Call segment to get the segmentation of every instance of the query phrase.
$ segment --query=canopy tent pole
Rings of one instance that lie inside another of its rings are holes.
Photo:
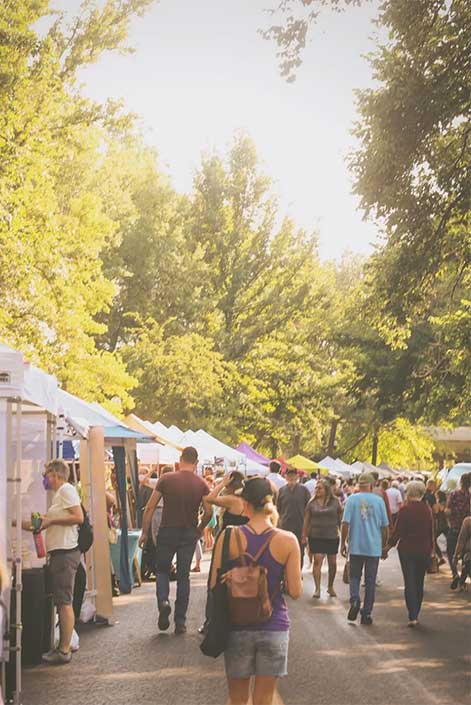
[[[21,705],[22,695],[22,677],[21,664],[22,616],[21,612],[22,582],[22,509],[21,484],[22,450],[21,422],[22,406],[21,401],[17,400],[15,409],[16,433],[16,459],[15,459],[13,480],[14,484],[16,525],[14,561],[15,571],[15,592],[16,596],[15,605],[15,625],[13,625],[15,630],[15,643],[14,647],[15,653],[15,688],[13,700],[14,705]]]
[[[113,446],[112,449],[116,472],[116,478],[118,491],[121,507],[121,535],[120,558],[120,591],[125,594],[130,594],[132,587],[129,565],[128,528],[127,505],[126,478],[126,465],[125,448],[121,446]]]

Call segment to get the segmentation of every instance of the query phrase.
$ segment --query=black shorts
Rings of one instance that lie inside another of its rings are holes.
[[[309,537],[309,548],[311,553],[314,554],[335,555],[338,553],[339,545],[339,539],[333,539],[319,538]]]

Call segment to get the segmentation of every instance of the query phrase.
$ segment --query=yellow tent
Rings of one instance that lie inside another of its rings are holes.
[[[323,476],[327,476],[329,475],[329,471],[327,468],[323,467],[319,467],[319,474]]]
[[[321,467],[316,463],[303,456],[298,454],[290,458],[286,461],[288,465],[292,466],[299,470],[308,471],[306,472],[319,471]]]

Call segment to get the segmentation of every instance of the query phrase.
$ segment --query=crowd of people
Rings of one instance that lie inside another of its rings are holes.
[[[452,573],[451,590],[464,589],[467,577],[471,575],[471,474],[463,475],[458,489],[447,495],[439,490],[435,481],[380,480],[375,473],[363,473],[356,480],[341,481],[333,477],[302,478],[295,468],[288,468],[283,476],[279,462],[272,461],[267,477],[246,478],[238,471],[214,478],[212,469],[206,469],[204,480],[196,475],[197,457],[195,448],[183,450],[179,471],[160,477],[144,512],[141,547],[147,543],[155,509],[164,504],[156,541],[157,601],[160,630],[166,630],[170,627],[169,575],[176,555],[177,590],[174,610],[175,634],[185,634],[192,557],[203,550],[200,541],[212,552],[205,617],[200,633],[207,638],[220,616],[220,600],[215,599],[217,585],[226,584],[228,596],[225,609],[229,612],[229,630],[223,649],[230,697],[232,705],[249,702],[250,681],[254,678],[253,703],[271,703],[278,678],[286,675],[289,637],[289,617],[285,594],[295,599],[302,595],[302,573],[306,550],[311,565],[315,589],[312,599],[320,599],[322,566],[327,557],[328,574],[327,595],[336,598],[335,583],[339,550],[346,560],[344,579],[349,583],[350,603],[346,620],[369,626],[373,624],[373,612],[380,560],[386,560],[392,548],[397,547],[404,583],[404,595],[409,628],[417,628],[423,599],[425,575],[446,561],[436,540],[444,533],[446,537],[447,555]],[[208,528],[215,523],[208,542]],[[365,594],[361,598],[362,579]]]
[[[238,470],[215,477],[212,469],[206,469],[203,477],[197,474],[198,460],[197,450],[187,446],[181,454],[178,472],[169,466],[162,469],[158,478],[144,472],[140,483],[151,491],[143,513],[140,547],[153,546],[159,630],[169,630],[172,612],[175,635],[185,635],[190,593],[190,572],[198,570],[204,549],[212,552],[204,622],[199,630],[205,640],[210,638],[221,619],[221,599],[215,599],[222,586],[226,591],[227,633],[222,647],[232,705],[248,702],[251,678],[255,678],[253,698],[255,705],[271,702],[278,678],[286,675],[289,637],[289,616],[285,595],[295,599],[303,594],[302,574],[306,552],[314,578],[314,601],[322,597],[322,565],[327,558],[327,596],[335,598],[338,553],[346,559],[343,578],[349,584],[350,602],[346,620],[371,626],[380,560],[386,560],[392,548],[397,547],[404,583],[404,596],[410,628],[418,626],[423,597],[425,575],[446,562],[437,539],[446,536],[446,553],[452,576],[450,590],[464,589],[467,578],[471,576],[471,474],[462,475],[459,488],[446,495],[434,481],[381,480],[373,473],[364,473],[354,480],[342,481],[333,477],[302,477],[295,468],[288,468],[282,476],[280,463],[272,461],[267,477],[246,478]],[[84,516],[78,493],[68,481],[68,466],[58,459],[45,466],[44,481],[55,492],[48,512],[41,519],[47,547],[52,594],[59,613],[60,644],[43,657],[46,663],[57,665],[71,663],[70,639],[74,625],[73,597],[75,578],[80,565],[79,532]],[[176,598],[173,608],[170,601],[170,581],[176,578]],[[32,531],[29,520],[22,527]]]

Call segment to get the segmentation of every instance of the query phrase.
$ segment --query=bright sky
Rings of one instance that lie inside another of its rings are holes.
[[[292,216],[300,226],[319,231],[322,258],[338,258],[347,249],[361,253],[370,253],[376,230],[373,224],[364,223],[351,192],[352,184],[344,158],[355,142],[349,132],[355,118],[354,90],[371,84],[370,68],[362,55],[373,49],[371,20],[375,3],[339,14],[330,11],[323,14],[294,84],[288,84],[279,76],[274,45],[258,36],[257,29],[269,25],[270,19],[262,10],[277,5],[277,0],[161,0],[142,18],[136,18],[132,23],[130,43],[137,51],[133,56],[110,54],[82,72],[86,93],[97,100],[122,97],[128,109],[140,114],[147,141],[157,147],[161,163],[179,191],[189,191],[202,151],[210,149],[224,150],[236,130],[243,129],[254,139],[265,170],[273,179],[283,212]],[[56,0],[52,3],[56,8],[76,10],[78,0]]]

